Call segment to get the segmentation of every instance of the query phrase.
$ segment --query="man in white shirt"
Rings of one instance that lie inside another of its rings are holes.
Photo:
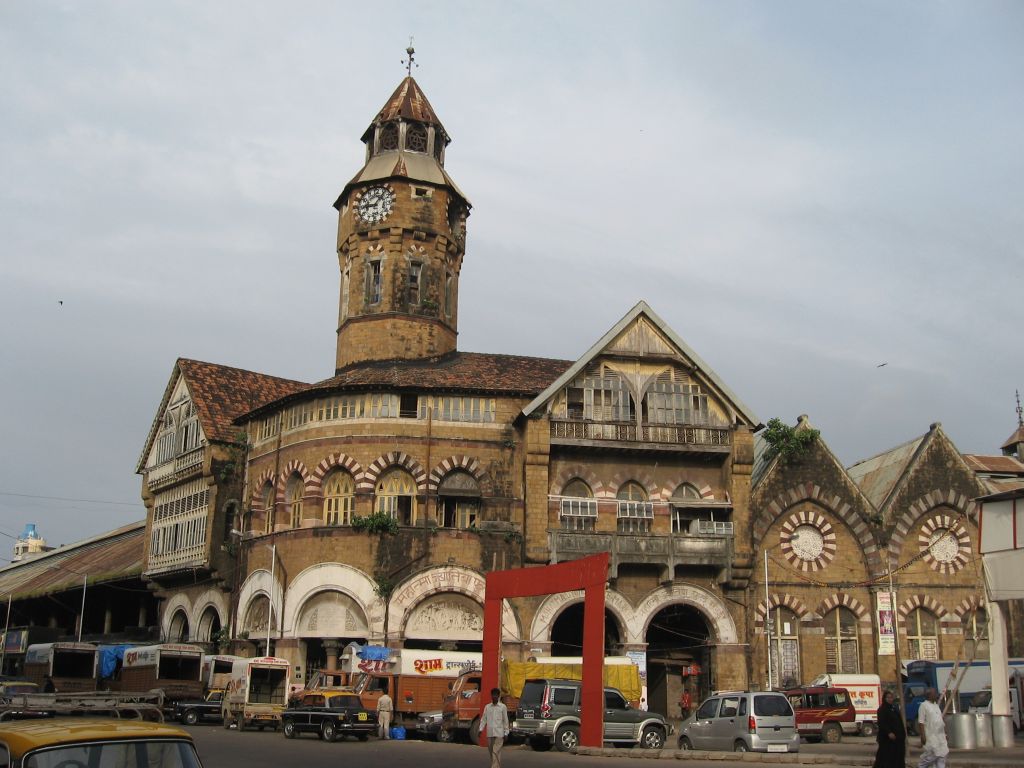
[[[945,768],[946,760],[949,750],[947,743],[943,715],[941,710],[936,702],[938,697],[936,689],[930,687],[925,693],[926,700],[920,706],[917,719],[923,749],[917,768],[929,768],[934,765],[938,768]]]
[[[490,768],[501,768],[500,755],[504,740],[509,732],[509,724],[507,707],[500,699],[500,689],[494,687],[491,691],[491,702],[484,707],[480,723],[480,732],[487,734]]]
[[[380,696],[377,702],[378,732],[378,736],[383,739],[390,739],[390,727],[393,710],[393,702],[386,692]]]

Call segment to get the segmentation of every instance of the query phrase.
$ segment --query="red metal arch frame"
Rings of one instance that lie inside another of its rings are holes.
[[[580,742],[583,746],[602,747],[604,702],[603,687],[605,597],[609,555],[602,553],[581,559],[548,566],[492,572],[486,576],[484,616],[481,709],[489,700],[488,691],[498,687],[502,632],[502,601],[507,598],[549,595],[575,590],[584,590],[583,654]],[[486,744],[485,736],[481,736],[480,745]]]

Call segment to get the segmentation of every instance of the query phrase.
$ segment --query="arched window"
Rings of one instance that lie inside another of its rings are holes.
[[[290,516],[290,524],[292,528],[301,528],[304,489],[304,485],[300,476],[293,476],[289,481],[287,492],[287,500]]]
[[[682,483],[676,488],[670,500],[672,504],[672,533],[691,533],[691,528],[699,518],[698,512],[693,506],[701,501],[701,494],[695,486],[689,483]]]
[[[324,499],[324,520],[326,525],[350,525],[354,506],[354,483],[351,475],[344,471],[339,470],[332,473],[325,484]]]
[[[965,647],[964,654],[967,659],[973,658],[981,660],[989,658],[988,626],[988,619],[986,610],[979,608],[974,611],[969,611],[963,616],[962,624]]]
[[[480,491],[476,480],[468,472],[456,471],[448,474],[440,484],[438,490],[438,525],[450,528],[468,528],[476,524],[480,510]]]
[[[376,494],[375,511],[385,513],[397,520],[400,525],[414,525],[416,521],[416,487],[415,482],[409,473],[399,468],[386,473],[377,483]]]
[[[783,688],[791,688],[800,684],[799,645],[799,620],[793,611],[780,605],[771,610],[768,625],[771,641],[772,667],[772,686]]]
[[[563,490],[563,495],[560,501],[560,520],[562,529],[578,531],[594,531],[597,517],[597,503],[589,486],[582,479],[576,478],[566,484]]]
[[[629,481],[621,486],[617,494],[617,528],[618,532],[635,533],[649,533],[653,519],[653,505],[647,501],[647,493],[641,485],[633,481]]]
[[[188,618],[184,610],[179,609],[173,614],[169,627],[167,641],[174,643],[181,643],[188,642],[189,638],[189,625]]]
[[[847,608],[840,606],[827,613],[824,618],[826,649],[825,672],[831,674],[859,674],[858,620],[855,614]]]
[[[906,631],[908,646],[908,659],[938,660],[938,622],[936,616],[926,609],[918,607],[909,613],[906,620]]]
[[[425,153],[427,150],[427,129],[424,125],[417,123],[411,123],[407,125],[406,136],[406,149],[412,151]]]
[[[274,486],[269,482],[265,484],[262,495],[262,504],[264,512],[264,526],[265,532],[269,533],[273,531],[274,519],[275,503]]]
[[[380,135],[380,150],[394,150],[398,149],[398,142],[399,132],[397,123],[387,123],[382,127]]]

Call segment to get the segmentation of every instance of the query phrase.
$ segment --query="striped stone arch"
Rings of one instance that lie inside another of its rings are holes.
[[[571,480],[578,478],[587,483],[596,499],[607,495],[605,488],[595,473],[587,466],[580,464],[565,467],[549,481],[550,493],[554,495],[560,495],[562,491]]]
[[[429,492],[436,493],[439,485],[446,475],[454,471],[460,470],[469,474],[477,481],[482,494],[489,495],[491,490],[489,477],[476,459],[465,455],[456,455],[445,459],[437,464],[429,474],[427,482],[427,488]]]
[[[928,519],[922,524],[918,538],[919,546],[925,561],[931,568],[945,575],[955,573],[967,565],[971,557],[971,543],[969,534],[962,524],[952,515],[940,514]]]
[[[308,489],[310,494],[316,496],[322,496],[323,479],[333,470],[340,468],[350,473],[357,485],[363,473],[361,465],[352,457],[340,453],[330,455],[321,460],[315,468],[308,482]]]
[[[663,486],[660,492],[660,498],[665,501],[669,501],[676,490],[680,485],[687,484],[692,486],[697,489],[702,500],[714,501],[715,497],[713,489],[707,484],[699,488],[697,484],[685,479],[679,479],[675,483],[667,484]]]
[[[627,483],[634,482],[640,485],[645,491],[648,497],[648,501],[660,501],[660,490],[656,482],[650,473],[640,470],[628,472],[622,471],[615,473],[608,485],[607,493],[609,497],[615,498],[620,488]]]
[[[295,460],[291,460],[286,466],[277,479],[276,493],[275,494],[277,503],[284,503],[287,483],[293,474],[298,474],[302,479],[304,487],[303,496],[306,496],[309,492],[309,486],[310,474],[302,462]]]
[[[942,506],[950,507],[967,519],[976,522],[978,507],[967,495],[951,489],[946,491],[935,489],[911,503],[898,519],[890,540],[889,555],[891,566],[897,565],[904,542],[919,519],[937,507]]]
[[[904,619],[915,609],[921,607],[931,612],[941,621],[949,621],[951,618],[943,605],[933,597],[929,595],[918,594],[911,596],[902,602],[898,608],[899,615]]]
[[[254,498],[259,510],[263,510],[263,490],[268,483],[276,489],[276,482],[274,473],[271,469],[267,469],[257,478],[253,487],[254,491]]]
[[[356,491],[373,493],[378,480],[386,470],[396,467],[401,467],[408,471],[415,480],[418,494],[426,493],[427,486],[427,473],[417,461],[404,452],[392,451],[379,457],[370,464],[362,475],[357,481]]]
[[[820,506],[843,522],[857,540],[864,555],[869,573],[878,574],[884,571],[877,541],[870,526],[853,508],[838,495],[828,495],[818,486],[811,482],[792,487],[781,494],[767,505],[758,510],[753,521],[753,535],[755,547],[762,542],[772,524],[794,505],[808,501]]]
[[[793,611],[799,619],[812,615],[804,602],[800,599],[794,596],[787,594],[773,594],[769,596],[768,602],[771,608],[783,607]],[[764,625],[765,611],[765,604],[762,600],[756,609],[755,626],[763,629]]]
[[[972,595],[964,600],[954,609],[954,613],[962,622],[973,610],[985,610],[985,604],[979,595]]]
[[[871,615],[867,608],[857,599],[845,593],[837,593],[823,600],[819,607],[817,613],[823,617],[829,612],[837,607],[846,607],[857,616],[859,623],[871,625]]]

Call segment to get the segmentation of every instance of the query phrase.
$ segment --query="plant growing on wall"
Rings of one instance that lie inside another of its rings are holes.
[[[788,425],[777,418],[773,418],[768,421],[763,437],[769,445],[764,456],[769,461],[778,456],[785,461],[797,461],[804,457],[818,438],[820,434],[819,430],[805,427],[799,429]]]
[[[354,516],[351,524],[352,530],[374,534],[388,534],[393,535],[398,533],[398,525],[397,521],[387,513],[382,511],[377,511],[365,517]]]

